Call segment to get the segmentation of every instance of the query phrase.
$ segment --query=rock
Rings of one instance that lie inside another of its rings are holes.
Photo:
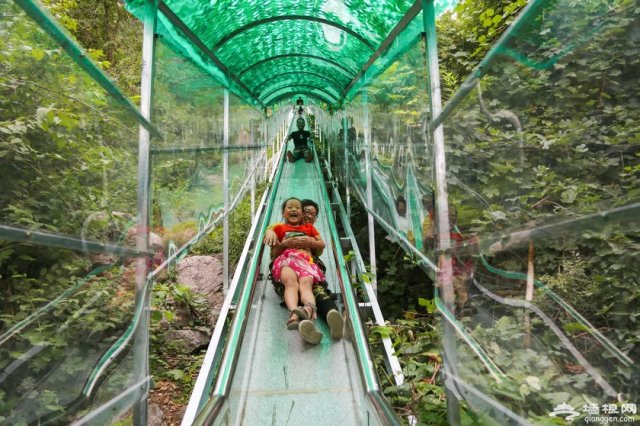
[[[116,262],[119,258],[116,254],[102,253],[93,253],[89,255],[91,260],[94,266],[109,265]]]
[[[208,345],[211,336],[203,331],[191,329],[184,330],[170,330],[167,335],[166,341],[174,344],[178,352],[184,354],[189,354],[200,348],[205,347]]]
[[[222,274],[223,268],[221,262],[216,258],[212,256],[194,256],[183,259],[177,264],[177,283],[187,286],[194,292],[203,296],[211,308],[208,313],[206,322],[210,327],[214,327],[224,298],[222,294],[223,279]],[[189,319],[191,315],[191,311],[187,309],[181,309],[176,305],[178,321],[185,326],[190,323]]]
[[[197,234],[198,228],[197,222],[189,221],[180,223],[170,228],[165,229],[163,240],[167,247],[171,241],[179,248],[188,242]]]
[[[162,238],[158,235],[152,232],[149,235],[149,246],[153,251],[164,250],[164,244]],[[131,247],[135,247],[136,245],[137,228],[138,227],[134,226],[129,229],[125,238],[127,245]]]
[[[176,410],[175,416],[180,419],[184,418],[184,416],[186,412],[187,407],[185,406],[184,406],[177,411]]]
[[[215,293],[221,290],[223,282],[223,275],[222,277],[223,268],[221,262],[213,256],[192,256],[181,260],[177,266],[177,273],[178,271],[177,283],[188,286],[193,292],[203,295],[212,306],[216,303]]]
[[[161,264],[166,259],[165,255],[163,239],[158,235],[154,233],[150,233],[148,242],[151,251],[155,253],[150,265],[149,265],[152,270]],[[137,228],[135,227],[130,228],[125,238],[125,243],[131,247],[136,247],[136,242]],[[124,261],[126,266],[133,262],[135,258],[129,258]],[[156,279],[160,280],[164,278],[165,271],[162,276],[157,276]]]
[[[162,426],[164,419],[164,414],[158,405],[154,404],[149,404],[148,409],[148,413],[147,426]]]

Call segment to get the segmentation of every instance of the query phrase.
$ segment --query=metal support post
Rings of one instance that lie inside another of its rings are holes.
[[[228,217],[229,213],[229,193],[228,189],[229,183],[229,154],[228,150],[225,150],[223,156],[223,188],[224,206],[223,229],[223,291],[225,295],[227,294],[229,285],[229,221]],[[224,107],[223,130],[223,145],[225,148],[229,146],[229,93],[228,89],[224,89]]]
[[[252,173],[251,182],[251,218],[253,223],[255,216],[256,208],[255,204],[256,190],[256,182],[257,176],[256,170],[258,165],[257,161],[258,157],[256,154],[252,154],[252,158],[251,163],[253,165],[249,172]]]
[[[264,174],[262,179],[263,181],[267,179],[268,173],[268,164],[267,147],[269,139],[268,134],[268,126],[267,117],[263,118],[263,140],[264,148],[265,157],[264,155],[265,160],[264,165]]]
[[[253,223],[255,213],[255,205],[256,173],[257,163],[256,159],[258,158],[255,153],[255,151],[251,151],[250,155],[251,159],[250,163],[251,165],[250,169],[251,177],[251,219]],[[254,120],[250,120],[251,124],[250,140],[250,144],[254,145],[256,141],[255,134],[255,124]]]
[[[136,263],[136,306],[143,306],[141,318],[135,333],[134,342],[135,372],[136,382],[142,381],[149,376],[148,349],[149,345],[149,313],[150,295],[146,293],[146,283],[148,271],[146,257],[138,257]],[[149,240],[150,188],[150,169],[149,165],[150,133],[144,126],[140,125],[139,132],[137,200],[138,220],[136,235],[136,248],[141,251],[148,251]],[[144,118],[151,122],[154,69],[155,38],[158,6],[157,0],[146,0],[145,11],[143,41],[140,110]],[[134,424],[139,425],[147,425],[147,388],[140,399],[134,407]]]
[[[278,134],[276,126],[273,126],[273,121],[274,119],[272,117],[272,121],[271,125],[272,125],[274,129],[273,133],[272,146],[272,158],[271,156],[272,172],[275,167],[276,148],[277,142]]]
[[[348,119],[345,111],[342,121],[343,130],[344,160],[345,185],[346,199],[346,205],[347,217],[351,217],[350,188],[349,174],[348,141]]]
[[[319,141],[318,148],[322,147],[322,151],[324,156],[326,157],[326,155],[323,138],[322,135],[322,126],[319,124],[318,125],[318,135]],[[318,116],[317,115],[316,119],[318,122],[319,123],[320,117]]]
[[[327,146],[327,158],[328,168],[330,172],[331,170],[331,147],[328,143]],[[333,116],[331,116],[330,119],[330,135],[333,135]],[[333,171],[332,174],[333,176]]]
[[[374,210],[373,199],[372,177],[371,150],[371,130],[369,120],[368,102],[367,94],[363,93],[363,122],[364,132],[365,154],[366,193],[368,209]],[[372,277],[371,282],[374,292],[377,297],[377,268],[375,242],[375,235],[374,218],[372,214],[368,212],[368,229],[370,262],[370,266]]]
[[[283,145],[286,143],[287,131],[287,127],[286,122],[283,121],[282,126],[282,134],[281,145],[281,150]],[[283,148],[286,149],[286,146]]]
[[[443,127],[441,123],[430,136],[434,146],[434,162],[436,193],[436,220],[438,236],[438,247],[440,251],[438,262],[437,284],[442,292],[444,303],[447,309],[454,313],[454,298],[452,264],[449,252],[444,250],[451,248],[450,237],[450,232],[446,168],[446,160]],[[422,0],[423,14],[423,21],[426,38],[426,53],[428,68],[431,121],[437,118],[442,109],[435,16],[435,7],[434,0]],[[444,321],[443,340],[443,348],[444,368],[446,376],[456,376],[457,363],[456,333],[449,321]],[[447,401],[448,421],[449,425],[459,425],[461,421],[460,416],[460,406],[454,390],[447,386]]]

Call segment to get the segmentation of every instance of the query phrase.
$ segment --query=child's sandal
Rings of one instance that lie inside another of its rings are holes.
[[[290,309],[291,314],[295,314],[298,317],[299,321],[310,319],[308,312],[304,307],[297,307],[291,310]]]
[[[316,314],[317,309],[316,305],[315,305],[311,303],[306,303],[303,308],[305,313],[307,316],[307,318],[301,318],[304,319],[315,319],[316,317],[315,312]],[[311,312],[309,312],[308,308],[310,308]]]
[[[300,316],[293,310],[290,311],[290,316],[286,324],[287,329],[290,330],[297,330],[299,326],[300,320]]]

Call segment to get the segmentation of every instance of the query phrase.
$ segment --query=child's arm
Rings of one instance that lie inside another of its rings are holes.
[[[325,247],[325,243],[322,239],[320,235],[319,234],[315,237],[310,237],[314,239],[310,245],[311,252],[312,251],[317,257],[321,255]]]
[[[274,230],[274,229],[277,224],[272,224],[266,229],[265,236],[263,241],[265,245],[270,246],[274,246],[279,243],[278,242],[278,237]]]
[[[321,236],[315,227],[313,227],[312,236],[307,237],[307,247],[317,256],[321,255],[325,247],[325,244]]]
[[[275,259],[287,249],[292,248],[296,248],[296,242],[297,238],[289,238],[282,241],[271,247],[271,251],[270,255],[272,259]]]

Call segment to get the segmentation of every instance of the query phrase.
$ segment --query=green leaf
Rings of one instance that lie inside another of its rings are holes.
[[[571,322],[573,323],[564,324],[562,328],[567,332],[570,333],[579,331],[582,332],[588,332],[589,328],[582,324],[577,322]]]
[[[540,391],[542,388],[540,378],[533,376],[526,376],[524,380],[530,388],[535,389],[533,390]]]
[[[181,380],[185,375],[185,373],[181,370],[174,369],[166,372],[166,375],[174,380]]]
[[[163,313],[160,311],[156,310],[152,310],[151,313],[151,320],[157,322],[162,320],[163,318]]]
[[[388,326],[374,326],[371,328],[371,332],[374,333],[378,334],[382,337],[385,338],[390,337],[393,331],[392,327]]]
[[[565,203],[570,204],[574,202],[577,196],[577,195],[576,191],[572,189],[569,189],[561,193],[561,200]]]
[[[435,310],[435,301],[433,300],[426,299],[422,298],[418,298],[418,301],[419,305],[425,307],[428,313],[432,314]]]
[[[36,48],[31,51],[31,55],[37,60],[39,61],[43,59],[45,56],[45,51],[39,48]]]

